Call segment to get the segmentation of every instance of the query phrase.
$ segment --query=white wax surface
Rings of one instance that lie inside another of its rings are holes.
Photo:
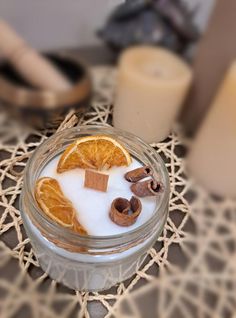
[[[102,192],[90,189],[84,187],[84,169],[75,169],[59,174],[56,171],[57,164],[60,156],[57,156],[46,165],[41,173],[40,177],[51,177],[56,179],[59,183],[64,194],[72,203],[77,212],[77,216],[79,221],[84,227],[90,235],[105,236],[124,233],[138,227],[147,221],[152,216],[157,202],[155,197],[140,198],[142,205],[142,211],[137,220],[132,226],[125,227],[119,226],[110,220],[109,216],[109,212],[112,201],[116,198],[119,197],[130,199],[133,194],[130,189],[131,184],[125,180],[124,175],[126,172],[142,166],[141,163],[134,159],[129,167],[114,167],[108,170],[104,171],[104,173],[109,174],[109,179],[107,192]]]

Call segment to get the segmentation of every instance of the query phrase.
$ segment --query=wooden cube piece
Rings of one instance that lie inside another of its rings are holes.
[[[99,191],[106,192],[107,190],[109,175],[101,173],[96,171],[90,170],[85,170],[85,174],[84,187],[92,189]]]

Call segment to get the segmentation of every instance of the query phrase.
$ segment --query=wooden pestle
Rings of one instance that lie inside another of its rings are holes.
[[[25,41],[4,21],[0,19],[0,55],[10,62],[10,63],[25,80],[33,86],[42,89],[47,90],[60,91],[69,89],[71,87],[71,83],[65,78],[61,72],[56,69],[49,61],[25,43]]]

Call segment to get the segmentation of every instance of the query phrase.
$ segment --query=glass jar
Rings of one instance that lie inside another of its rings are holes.
[[[26,165],[23,186],[20,203],[20,208],[24,226],[33,246],[34,252],[42,268],[54,279],[73,289],[88,291],[96,291],[106,289],[132,276],[139,268],[145,259],[146,253],[156,240],[162,231],[168,214],[169,194],[169,182],[167,170],[160,156],[148,145],[132,134],[108,127],[100,126],[81,126],[57,133],[48,139],[37,148]],[[59,225],[40,211],[34,196],[34,190],[36,181],[39,177],[42,170],[49,161],[64,150],[68,145],[80,137],[97,134],[110,136],[115,138],[124,145],[133,157],[142,163],[151,167],[154,173],[154,178],[161,179],[164,185],[164,192],[157,199],[155,209],[150,219],[140,226],[132,230],[127,230],[125,234],[106,236],[83,236]]]

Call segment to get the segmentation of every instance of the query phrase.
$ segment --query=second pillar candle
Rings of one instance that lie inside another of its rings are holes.
[[[192,79],[192,73],[187,64],[170,51],[160,48],[141,46],[128,49],[121,55],[118,71],[118,80],[114,108],[114,126],[121,129],[131,132],[151,143],[160,141],[167,137],[174,121],[186,95]]]

